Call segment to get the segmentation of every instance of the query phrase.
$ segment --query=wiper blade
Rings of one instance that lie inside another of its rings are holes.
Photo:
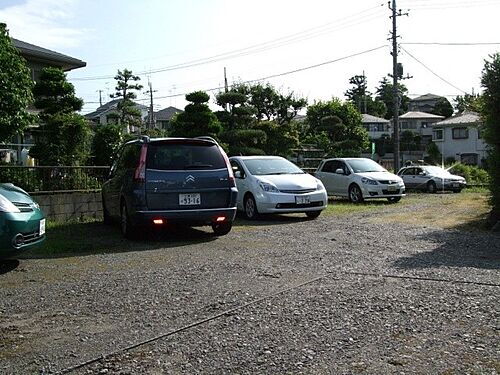
[[[184,169],[189,169],[206,168],[211,168],[214,166],[210,164],[192,164],[184,166]]]

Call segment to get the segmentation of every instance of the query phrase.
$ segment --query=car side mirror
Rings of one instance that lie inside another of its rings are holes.
[[[240,171],[235,171],[234,173],[234,177],[238,179],[242,179],[243,177],[242,172]]]
[[[343,169],[339,168],[338,169],[337,168],[335,172],[336,174],[340,174],[344,175],[345,174]]]

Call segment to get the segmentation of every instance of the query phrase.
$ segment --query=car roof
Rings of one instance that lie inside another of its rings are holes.
[[[217,145],[216,141],[208,137],[183,138],[181,137],[164,137],[152,138],[145,136],[143,137],[126,142],[125,144],[144,143],[150,143],[173,142],[178,142],[187,141],[191,142],[191,141],[203,143],[213,144]]]
[[[369,160],[374,161],[374,160],[367,158],[329,158],[327,159],[322,160],[324,161],[328,161],[337,160],[342,161],[359,160]]]
[[[243,160],[248,160],[267,159],[285,159],[285,158],[278,156],[266,156],[268,155],[262,156],[256,155],[254,156],[234,156],[230,157],[230,159]]]

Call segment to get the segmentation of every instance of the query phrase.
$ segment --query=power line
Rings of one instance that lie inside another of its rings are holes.
[[[361,23],[370,21],[379,17],[379,12],[371,12],[374,14],[369,14],[359,17],[359,15],[372,11],[380,7],[378,6],[357,13],[354,15],[343,18],[315,28],[309,29],[270,41],[253,45],[248,47],[227,52],[203,58],[156,69],[151,69],[147,71],[140,71],[135,75],[142,75],[151,74],[187,68],[216,62],[261,52],[309,39],[349,27],[355,26]],[[113,78],[114,75],[91,76],[70,78],[71,81],[82,81],[108,79]],[[358,17],[348,21],[345,21],[339,25],[342,20],[346,20],[356,16]],[[336,26],[332,29],[330,26]]]
[[[400,45],[429,45],[448,46],[473,46],[494,45],[500,45],[500,42],[403,42],[405,43],[400,43]]]
[[[425,68],[434,75],[452,87],[461,92],[465,94],[467,93],[467,92],[459,88],[447,80],[436,73],[430,68],[425,64],[410,53],[403,47],[401,47],[402,50],[413,59],[423,66]]]

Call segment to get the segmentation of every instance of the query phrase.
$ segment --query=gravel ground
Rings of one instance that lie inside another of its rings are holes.
[[[423,195],[420,200],[409,206],[386,205],[375,212],[338,217],[325,215],[313,221],[297,217],[271,217],[257,223],[244,222],[225,237],[216,239],[206,231],[190,230],[158,240],[132,243],[120,252],[50,259],[25,259],[13,270],[0,274],[0,374],[52,373],[164,334],[172,334],[125,352],[120,352],[73,371],[80,374],[309,373],[351,373],[496,374],[500,373],[500,236],[486,232],[469,232],[411,225],[411,212],[438,202],[440,198]],[[408,211],[409,221],[398,224],[372,220],[402,210]],[[201,323],[179,332],[174,332],[195,322]]]

